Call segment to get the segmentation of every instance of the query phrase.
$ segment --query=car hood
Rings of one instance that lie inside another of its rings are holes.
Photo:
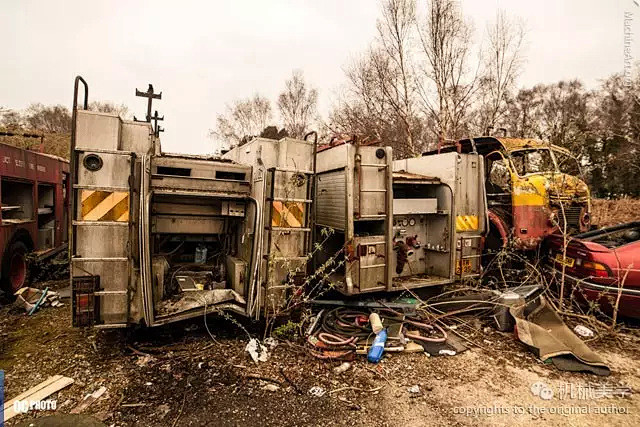
[[[581,239],[569,236],[564,236],[560,234],[555,234],[547,236],[546,240],[547,247],[560,251],[566,242],[568,250],[570,248],[577,251],[594,252],[610,252],[610,249],[603,245],[595,242],[586,241]]]

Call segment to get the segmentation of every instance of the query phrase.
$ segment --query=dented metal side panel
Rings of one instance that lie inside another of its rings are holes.
[[[392,274],[391,263],[393,248],[391,244],[393,228],[392,220],[393,202],[391,159],[393,151],[388,147],[361,146],[350,144],[344,144],[321,151],[317,155],[317,199],[316,203],[317,215],[316,227],[330,227],[336,230],[336,239],[342,239],[341,244],[337,240],[333,249],[339,249],[341,245],[346,252],[346,263],[344,277],[338,280],[338,290],[347,295],[384,290],[392,290]],[[320,263],[325,260],[319,256]]]
[[[256,215],[262,215],[258,227],[262,230],[255,230],[252,237],[259,239],[259,266],[256,277],[248,295],[249,315],[256,317],[262,312],[277,312],[292,284],[299,277],[305,276],[307,271],[308,254],[310,250],[311,216],[313,206],[311,194],[314,166],[314,143],[307,141],[290,138],[275,140],[264,138],[255,138],[242,146],[234,148],[223,155],[224,158],[253,167],[253,179],[251,185],[251,194],[258,204],[258,213],[252,205],[248,215],[251,219]],[[249,245],[245,244],[245,251],[250,250]]]
[[[332,228],[336,230],[345,231],[347,219],[346,211],[347,191],[347,183],[346,174],[343,169],[340,170],[323,173],[317,175],[317,202],[316,225]]]

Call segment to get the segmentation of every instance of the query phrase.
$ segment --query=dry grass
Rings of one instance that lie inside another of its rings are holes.
[[[592,223],[600,227],[609,226],[632,221],[640,219],[640,199],[637,199],[625,197],[620,199],[594,199],[592,205]]]

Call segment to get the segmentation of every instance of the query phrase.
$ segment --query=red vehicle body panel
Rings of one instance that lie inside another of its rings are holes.
[[[58,157],[0,143],[0,177],[4,184],[0,189],[0,200],[5,200],[9,195],[1,192],[12,192],[12,183],[32,184],[32,200],[31,205],[33,209],[29,220],[17,221],[11,221],[5,218],[6,214],[0,215],[0,254],[4,255],[7,247],[19,232],[24,240],[31,239],[27,246],[31,249],[36,249],[40,247],[38,232],[38,184],[46,184],[53,187],[53,215],[55,219],[53,244],[50,250],[54,250],[62,246],[67,239],[66,232],[66,213],[68,209],[68,200],[69,188],[63,189],[63,185],[69,185],[69,179],[65,179],[69,173],[69,162]]]
[[[574,286],[576,295],[591,301],[599,302],[602,310],[610,313],[620,293],[619,314],[640,319],[640,238],[632,238],[640,234],[640,221],[617,226],[609,227],[568,238],[564,271],[569,283]],[[550,263],[557,272],[562,270],[562,251],[565,241],[561,235],[551,235],[545,243],[550,253]],[[598,263],[600,270],[584,267],[585,261],[589,263]],[[582,291],[576,293],[578,287]]]

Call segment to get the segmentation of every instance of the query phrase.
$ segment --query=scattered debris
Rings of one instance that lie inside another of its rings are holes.
[[[382,322],[378,313],[374,312],[372,312],[369,316],[369,321],[371,325],[372,331],[376,334],[380,333],[382,331],[383,327]]]
[[[51,291],[48,287],[44,289],[40,289],[28,287],[24,287],[15,292],[16,299],[15,304],[23,308],[30,315],[34,314],[39,308],[49,306],[57,307],[65,305],[59,300],[59,295],[57,292]]]
[[[414,396],[411,397],[418,397],[416,395],[421,395],[421,391],[419,385],[415,385],[410,387],[406,390],[412,395],[414,395]]]
[[[351,363],[349,362],[343,362],[342,364],[332,369],[335,374],[341,374],[345,372],[351,367]]]
[[[456,352],[454,350],[444,349],[440,349],[438,353],[439,355],[454,356],[456,355]]]
[[[269,357],[268,349],[255,338],[251,338],[249,342],[245,348],[245,352],[248,352],[252,359],[255,363],[262,362],[266,362]]]
[[[332,390],[328,393],[331,394],[336,393],[341,391],[352,390],[376,394],[384,387],[382,386],[377,387],[370,389],[364,389],[356,387],[349,386],[345,386],[334,390]]]
[[[590,329],[582,325],[576,325],[574,328],[574,332],[581,336],[586,338],[594,336],[594,332]]]
[[[274,392],[278,391],[280,388],[278,385],[274,384],[267,384],[262,388],[267,391]]]
[[[439,344],[445,345],[447,334],[442,327],[425,318],[420,317],[416,314],[408,315],[390,308],[376,312],[372,312],[368,309],[356,309],[340,306],[322,313],[322,315],[313,321],[320,326],[308,329],[314,332],[307,337],[307,346],[311,354],[319,359],[349,361],[354,359],[356,354],[365,355],[375,364],[381,358],[383,352],[422,352],[427,345]],[[383,324],[384,328],[377,335],[373,328],[378,329]],[[372,350],[379,354],[368,356]],[[374,346],[375,340],[382,341]]]
[[[322,397],[326,394],[326,390],[319,386],[314,386],[309,389],[308,393],[313,396],[318,397]]]
[[[80,413],[101,397],[106,391],[106,387],[103,386],[98,389],[92,393],[85,396],[82,402],[69,412],[73,414],[77,414]]]
[[[140,367],[146,367],[150,362],[154,360],[154,358],[150,355],[146,354],[148,355],[140,356],[136,361],[136,365]]]
[[[36,386],[17,396],[4,404],[4,420],[6,421],[17,415],[15,403],[19,401],[40,401],[54,393],[74,383],[74,379],[60,375],[55,375],[42,382]]]
[[[279,344],[277,340],[276,339],[272,337],[269,337],[264,340],[264,344],[271,350],[275,349],[278,345]]]
[[[404,352],[409,353],[417,353],[424,352],[424,348],[419,344],[412,341],[410,341],[405,345],[404,350]]]

